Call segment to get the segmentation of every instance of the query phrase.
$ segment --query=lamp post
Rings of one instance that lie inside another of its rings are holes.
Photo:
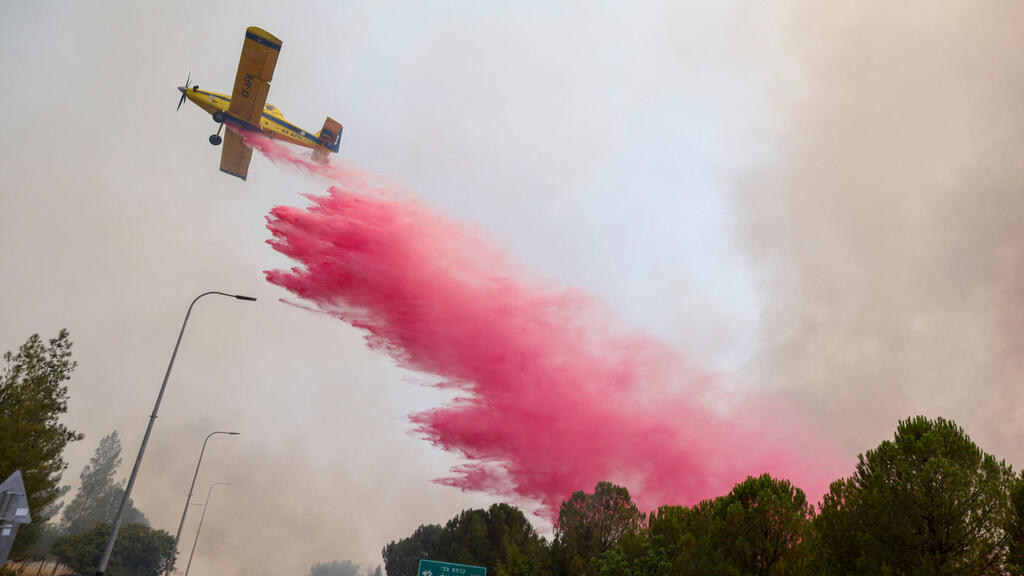
[[[189,489],[184,509],[175,538],[173,550],[177,552],[181,534],[188,510],[191,498],[207,443],[211,437],[218,434],[233,435],[241,434],[237,432],[215,431],[207,435],[204,441],[195,470],[192,482]],[[169,567],[167,573],[170,576],[172,567]]]
[[[188,309],[182,325],[152,413],[130,476],[112,526],[111,532],[96,572],[96,576],[103,576],[110,558],[113,548],[137,475],[165,390],[183,334],[193,307],[197,301],[205,296],[213,294],[230,297],[240,300],[255,301],[254,297],[226,293],[215,291],[209,291],[201,294],[193,300]]]
[[[220,485],[230,485],[232,483],[218,482],[211,485],[208,491],[208,495],[204,505],[203,512],[196,533],[184,576],[188,576],[188,574],[202,525],[210,500],[213,487]]]

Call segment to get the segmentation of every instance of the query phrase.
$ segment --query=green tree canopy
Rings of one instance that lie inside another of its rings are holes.
[[[663,506],[646,516],[638,511],[626,489],[604,481],[597,484],[593,493],[577,492],[562,504],[551,545],[537,537],[518,509],[467,510],[443,526],[421,526],[411,537],[385,546],[384,557],[388,576],[414,576],[420,558],[486,566],[494,576],[706,576],[889,575],[1024,576],[1024,476],[1016,476],[1010,467],[981,450],[953,421],[918,417],[899,422],[894,438],[861,455],[852,476],[833,483],[817,514],[802,492],[789,482],[765,474],[739,482],[728,494],[692,506]]]
[[[601,555],[594,563],[592,572],[598,576],[617,576],[623,574],[643,574],[647,576],[674,576],[693,574],[693,564],[694,534],[698,532],[695,526],[698,516],[692,508],[681,506],[663,506],[648,515],[646,527],[638,532],[626,534],[615,546]]]
[[[1008,537],[1007,564],[1008,572],[1014,576],[1024,576],[1024,474],[1021,474],[1011,494],[1011,515],[1008,521],[1007,533]]]
[[[520,510],[507,504],[495,504],[486,510],[474,509],[464,511],[447,523],[443,528],[435,525],[422,526],[409,538],[388,544],[382,551],[388,576],[414,576],[421,558],[487,567],[489,573],[498,576],[530,576],[544,574],[547,559],[544,543]]]
[[[440,559],[444,546],[444,529],[438,525],[420,525],[410,537],[397,541],[393,541],[385,546],[382,552],[385,569],[388,576],[413,576],[417,573],[419,558],[435,558]]]
[[[756,478],[750,477],[735,486],[726,496],[703,502],[697,506],[697,515],[702,516],[701,529],[696,535],[698,554],[703,558],[697,571],[707,573],[764,576],[801,573],[803,564],[803,544],[809,534],[814,513],[813,506],[808,503],[802,490],[795,488],[788,480],[776,480],[766,473]]]
[[[555,529],[556,542],[571,574],[580,574],[590,571],[588,564],[590,559],[596,558],[613,547],[626,535],[638,532],[642,527],[644,516],[633,502],[626,488],[602,481],[597,484],[592,495],[582,491],[574,492],[569,499],[562,503]]]
[[[62,494],[59,482],[67,465],[62,456],[66,444],[84,437],[60,422],[60,416],[67,412],[68,389],[66,384],[76,364],[71,358],[72,343],[66,330],[61,330],[56,338],[43,342],[38,335],[31,335],[16,353],[6,352],[3,357],[6,364],[0,374],[0,478],[5,478],[16,470],[21,469],[34,521],[21,527],[11,553],[11,559],[22,559],[39,538],[47,521],[60,508],[54,503]]]
[[[121,463],[121,443],[116,429],[101,440],[93,456],[80,474],[80,484],[77,494],[64,510],[61,533],[65,535],[72,535],[82,533],[103,522],[112,524],[124,492],[124,482],[115,482],[115,475]],[[129,507],[124,516],[124,523],[148,523],[144,515],[129,500]]]
[[[175,558],[174,537],[162,530],[154,530],[145,525],[137,523],[121,526],[105,573],[110,576],[160,576],[173,567]],[[110,524],[102,523],[85,532],[60,538],[53,544],[52,553],[79,574],[93,574],[97,568],[111,530]]]
[[[933,420],[920,416],[899,423],[894,440],[884,442],[860,457],[853,476],[833,482],[816,522],[821,540],[822,559],[828,572],[836,574],[969,575],[1003,575],[1009,539],[1006,529],[1011,515],[1010,492],[1017,481],[1010,467],[981,450],[954,422],[940,418]]]
[[[593,572],[600,576],[631,573],[658,576],[705,575],[774,575],[814,573],[806,570],[804,545],[810,532],[814,509],[807,502],[803,492],[784,480],[777,480],[766,474],[759,477],[750,477],[738,484],[725,496],[702,502],[695,507],[663,506],[649,515],[646,530],[625,535],[615,547],[604,553],[594,565]]]

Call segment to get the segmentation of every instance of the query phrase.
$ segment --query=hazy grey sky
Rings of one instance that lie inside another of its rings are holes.
[[[285,293],[263,281],[262,270],[289,264],[265,244],[264,214],[275,204],[296,204],[327,186],[254,158],[246,184],[218,172],[218,152],[205,141],[216,125],[194,105],[174,111],[187,72],[203,88],[229,93],[246,26],[260,25],[284,41],[269,99],[293,122],[316,131],[327,113],[346,124],[340,154],[363,168],[390,177],[426,202],[480,230],[538,274],[602,296],[625,320],[664,338],[696,363],[721,372],[738,387],[781,391],[809,410],[851,457],[892,433],[897,419],[916,413],[954,417],[985,448],[1020,465],[1021,371],[1022,192],[1024,72],[1014,61],[1024,50],[1019,28],[1024,8],[1015,2],[921,3],[892,12],[889,3],[777,3],[769,7],[727,2],[661,3],[276,3],[1,2],[0,105],[5,115],[0,142],[0,349],[13,349],[34,331],[48,337],[69,327],[78,361],[67,422],[88,436],[67,451],[71,484],[101,437],[116,428],[124,439],[127,475],[189,300],[211,288],[253,294],[259,303],[206,298],[193,314],[136,489],[135,500],[157,527],[174,530],[202,438],[213,429],[236,429],[242,437],[212,439],[197,493],[216,480],[236,483],[215,495],[193,567],[196,574],[304,574],[312,562],[348,559],[376,565],[383,544],[492,499],[431,484],[457,460],[409,434],[405,416],[444,400],[380,354],[368,352],[358,332],[340,322],[277,302]]]

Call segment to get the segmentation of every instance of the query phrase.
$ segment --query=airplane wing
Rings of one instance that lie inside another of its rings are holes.
[[[250,163],[252,152],[252,148],[245,144],[241,135],[230,129],[225,131],[225,134],[222,147],[222,155],[220,167],[221,171],[246,180],[248,168]]]
[[[281,46],[281,41],[269,33],[257,27],[248,27],[246,32],[228,111],[229,115],[245,124],[251,129],[258,130]]]

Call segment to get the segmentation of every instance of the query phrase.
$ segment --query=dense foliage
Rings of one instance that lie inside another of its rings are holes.
[[[5,365],[0,375],[0,480],[21,469],[32,515],[32,523],[21,526],[10,555],[11,560],[24,558],[43,532],[47,520],[58,511],[57,499],[64,493],[59,483],[66,466],[62,453],[68,442],[79,440],[83,437],[60,422],[60,417],[67,412],[68,389],[66,384],[76,364],[71,358],[72,343],[66,330],[61,330],[56,338],[43,342],[38,335],[31,335],[16,353],[6,352],[3,357]]]
[[[691,506],[664,506],[645,515],[638,511],[625,488],[601,481],[592,493],[576,492],[562,504],[551,542],[538,538],[517,509],[500,504],[506,516],[519,520],[516,533],[530,536],[516,550],[528,550],[529,563],[513,564],[502,541],[488,536],[487,510],[467,510],[444,526],[422,526],[410,537],[390,544],[383,550],[387,576],[414,576],[419,558],[485,566],[489,575],[610,576],[633,574],[648,576],[683,576],[694,575],[761,576],[873,574],[884,575],[1024,575],[1024,477],[982,450],[952,421],[918,417],[900,422],[894,438],[861,455],[853,476],[835,481],[817,513],[802,491],[787,481],[766,475],[746,478],[725,495]]]
[[[1011,518],[1008,524],[1007,559],[1007,567],[1010,574],[1014,576],[1024,576],[1024,475],[1023,473],[1011,494]]]
[[[175,558],[174,539],[167,531],[155,530],[141,523],[122,525],[119,531],[106,572],[110,576],[160,576],[173,566]],[[102,523],[87,531],[74,535],[61,537],[53,545],[52,553],[79,574],[93,574],[96,569],[110,533],[110,524]]]
[[[430,525],[422,526],[410,537],[387,545],[383,551],[384,564],[387,574],[415,574],[421,557],[462,564],[487,566],[490,574],[497,576],[525,576],[547,574],[547,551],[543,541],[520,510],[506,504],[495,504],[486,510],[475,509],[463,511],[444,526]]]
[[[853,477],[836,481],[824,499],[818,522],[826,570],[834,574],[993,575],[1003,574],[1009,539],[1008,525],[1011,519],[1010,495],[1018,480],[1008,466],[985,453],[954,423],[940,418],[934,421],[919,416],[899,423],[894,441],[886,441],[860,457]]]
[[[809,538],[814,507],[807,503],[804,493],[785,480],[776,480],[766,474],[756,478],[751,477],[737,485],[726,496],[699,504],[694,515],[697,522],[692,534],[695,539],[691,573],[774,575],[800,573],[804,565],[804,550],[801,545]]]
[[[594,564],[603,553],[609,550],[624,538],[639,531],[643,521],[643,515],[632,501],[627,489],[607,482],[598,482],[592,495],[582,491],[575,492],[561,506],[555,530],[555,550],[563,571],[573,574],[588,574],[595,570]]]

